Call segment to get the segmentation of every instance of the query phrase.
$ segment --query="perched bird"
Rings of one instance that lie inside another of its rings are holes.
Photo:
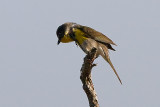
[[[113,70],[120,82],[122,84],[121,80],[116,71],[111,61],[109,55],[109,53],[108,48],[114,51],[116,50],[112,48],[111,44],[114,45],[116,45],[113,41],[103,34],[89,27],[80,25],[75,23],[69,22],[70,23],[65,23],[59,26],[56,33],[58,38],[58,42],[57,44],[61,43],[59,42],[66,43],[70,42],[75,41],[75,42],[86,54],[91,51],[92,48],[96,48],[97,50],[97,58],[100,55],[109,63]]]

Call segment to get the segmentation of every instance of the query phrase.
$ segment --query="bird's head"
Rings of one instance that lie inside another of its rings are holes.
[[[59,44],[61,42],[65,43],[72,42],[73,41],[71,37],[70,39],[70,35],[72,31],[71,32],[73,25],[74,27],[75,23],[65,23],[61,25],[60,25],[57,30],[56,32],[58,39],[58,43],[56,44]]]

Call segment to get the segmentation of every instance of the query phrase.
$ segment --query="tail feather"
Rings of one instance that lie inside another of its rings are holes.
[[[122,82],[120,78],[113,65],[110,59],[111,58],[105,58],[106,60],[110,65],[116,75],[122,85]]]
[[[98,53],[109,63],[109,64],[113,70],[120,82],[122,85],[122,82],[120,78],[113,65],[109,57],[108,50],[108,49],[105,45],[101,44],[98,44],[101,46],[99,47],[101,52]]]

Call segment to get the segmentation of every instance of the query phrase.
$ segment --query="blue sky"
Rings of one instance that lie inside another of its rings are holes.
[[[85,55],[80,48],[73,43],[64,44],[64,43],[57,46],[57,41],[56,30],[58,26],[66,22],[74,22],[91,27],[103,33],[113,40],[118,46],[114,46],[116,52],[110,51],[110,57],[124,85],[121,86],[110,66],[100,57],[94,61],[99,65],[92,69],[92,77],[99,101],[100,106],[104,107],[108,106],[113,107],[159,107],[160,105],[159,98],[160,100],[160,77],[159,79],[160,71],[159,65],[160,55],[160,19],[159,9],[160,1],[156,0],[98,0],[100,1],[92,0],[82,0],[78,1],[74,0],[28,0],[24,1],[20,0],[4,0],[0,2],[0,80],[0,106],[3,107],[78,107],[88,107],[88,100],[82,88],[82,84],[80,80],[80,69]]]

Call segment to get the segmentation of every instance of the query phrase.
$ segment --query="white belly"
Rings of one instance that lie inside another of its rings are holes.
[[[97,50],[98,46],[98,43],[94,40],[89,38],[85,40],[81,45],[82,50],[87,54],[87,53],[91,51],[92,48],[96,48]]]

